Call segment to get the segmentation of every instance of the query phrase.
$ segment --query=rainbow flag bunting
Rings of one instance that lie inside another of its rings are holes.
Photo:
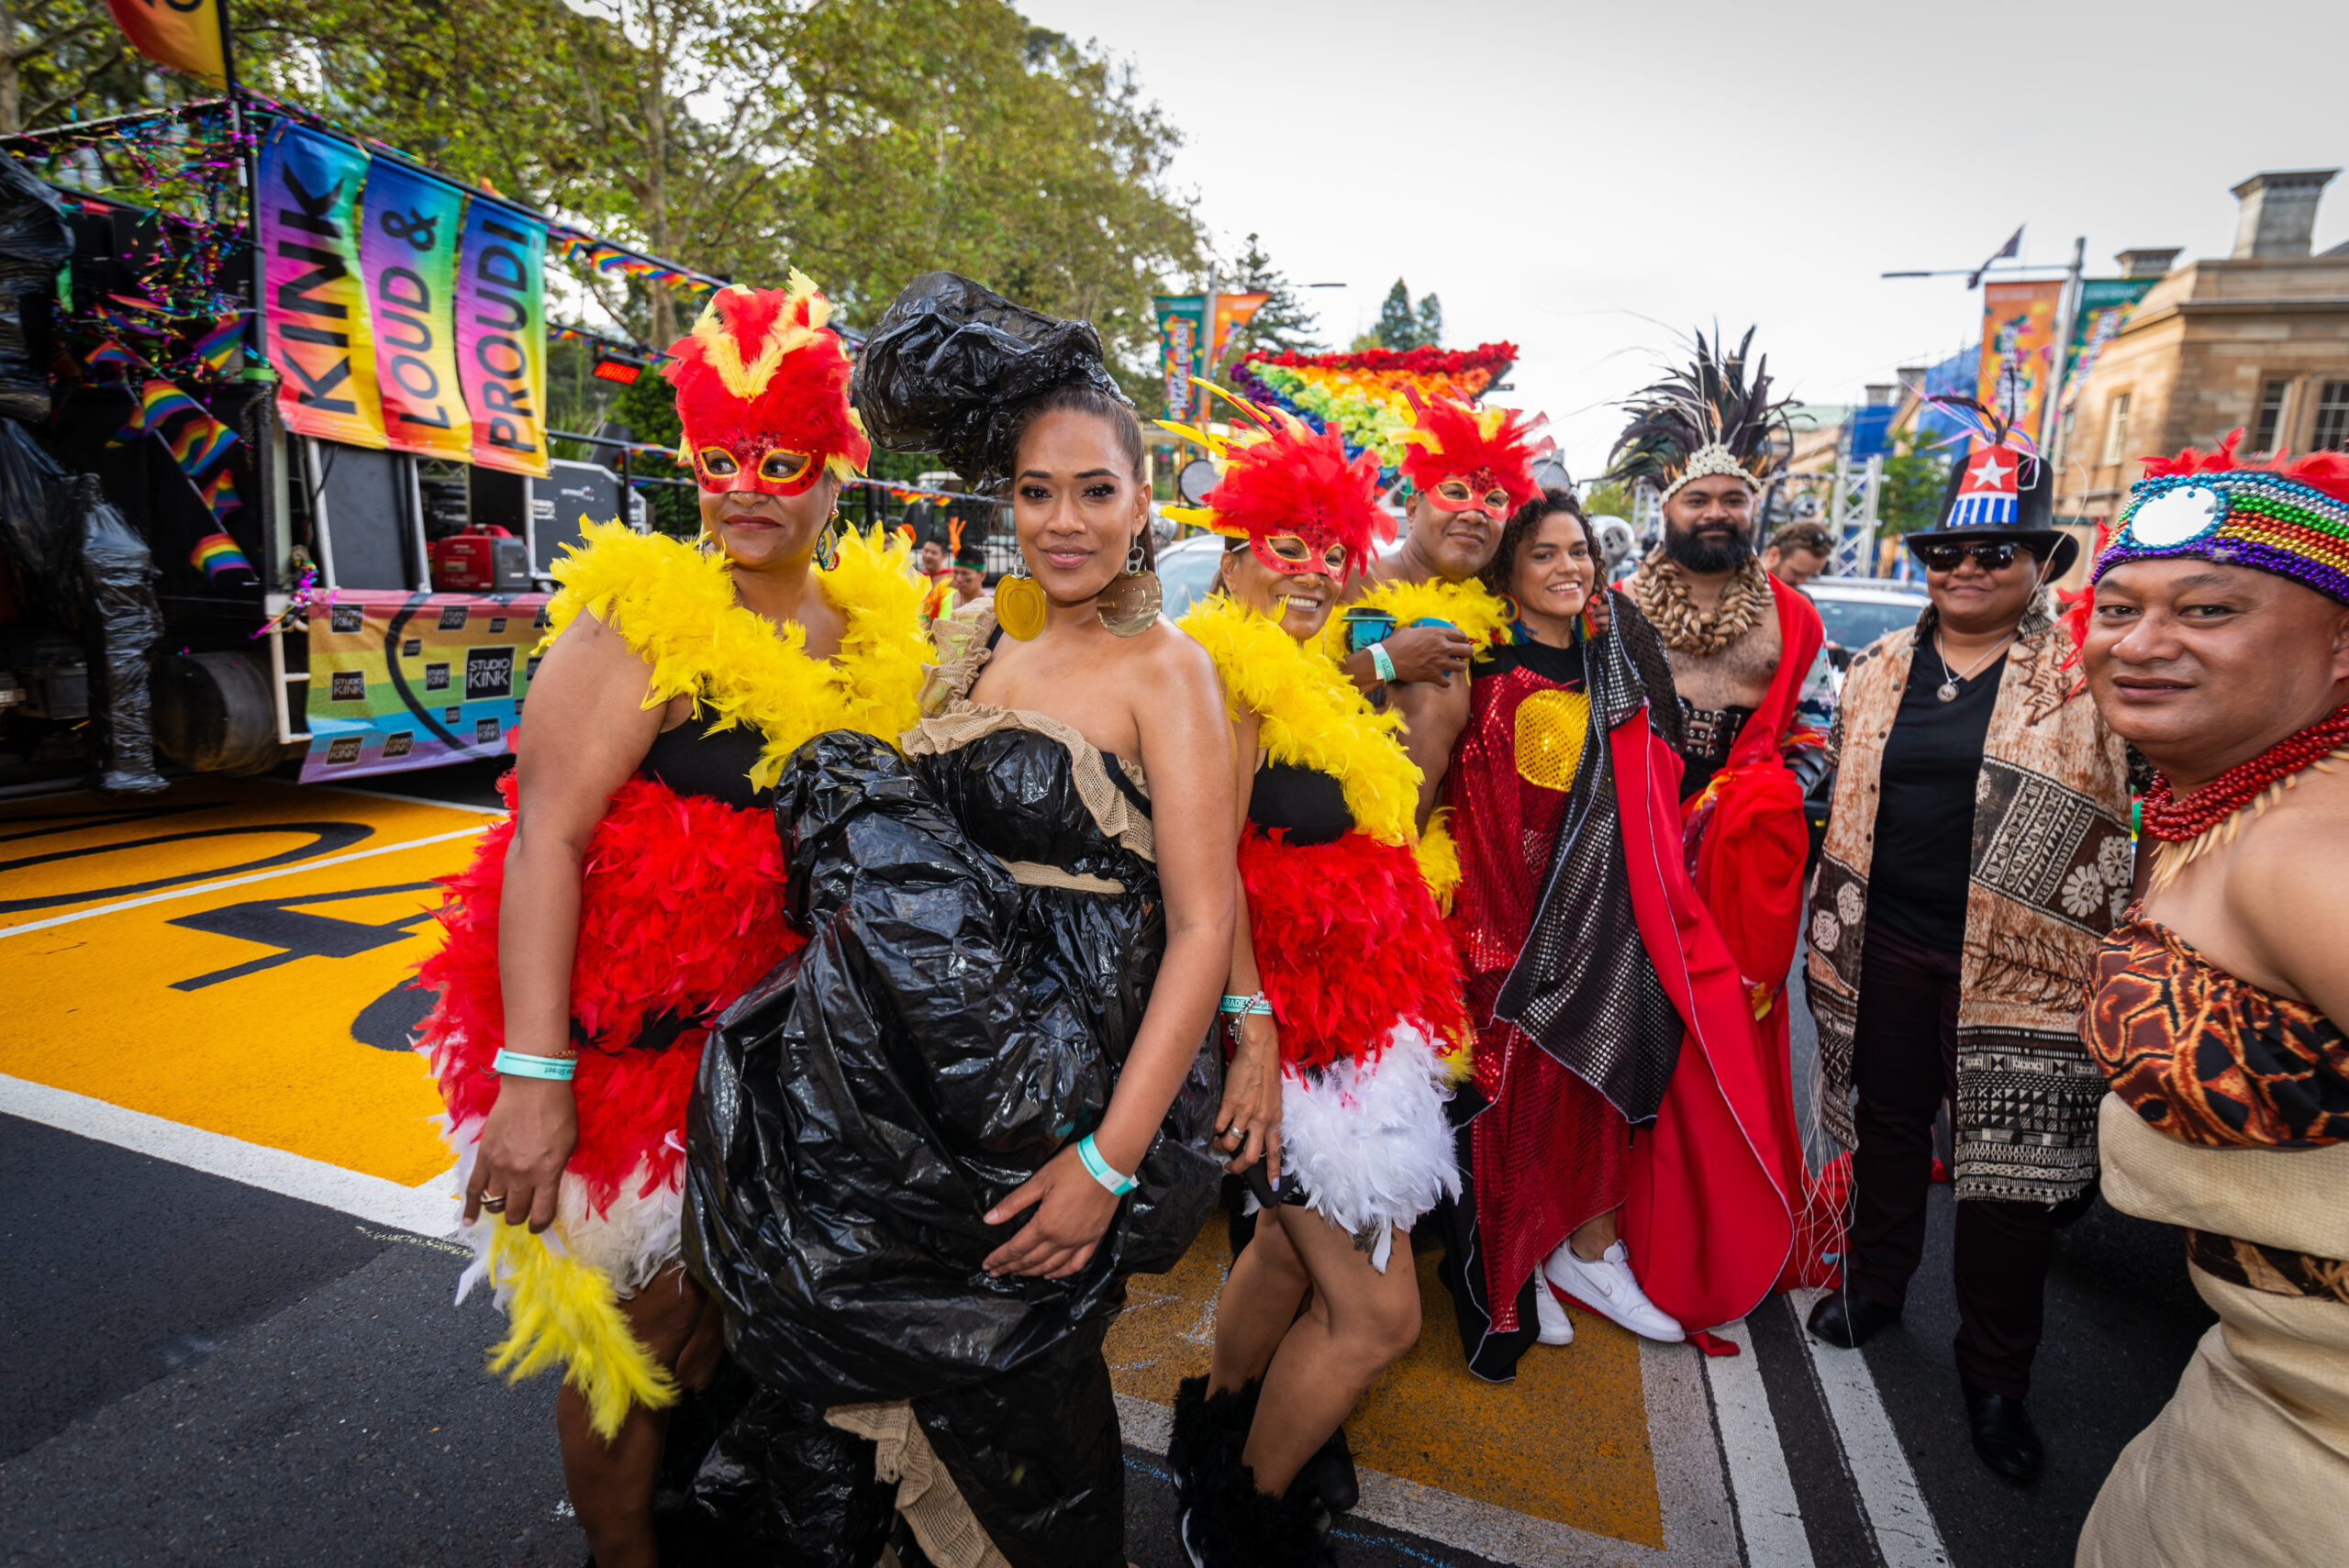
[[[196,339],[193,347],[193,356],[203,362],[217,374],[228,375],[237,367],[244,347],[244,313],[238,312],[218,317],[212,329]]]
[[[224,517],[228,512],[241,508],[241,501],[228,470],[224,467],[208,482],[200,487],[199,493],[217,518]]]
[[[165,438],[176,462],[191,478],[217,462],[236,441],[236,436],[228,427],[200,412],[197,417],[185,421],[173,436]]]
[[[216,582],[231,575],[256,576],[250,562],[231,537],[223,530],[205,536],[199,539],[190,552],[190,563],[204,571],[208,578]]]

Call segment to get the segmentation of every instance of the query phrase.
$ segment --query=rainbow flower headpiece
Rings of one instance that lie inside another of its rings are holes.
[[[2152,460],[2091,573],[2091,583],[2116,566],[2138,560],[2190,557],[2268,571],[2349,604],[2349,456],[2330,451],[2260,463],[2237,457],[2235,450],[2244,432],[2238,428],[2210,453],[2188,449],[2170,458]]]
[[[1219,480],[1198,507],[1162,507],[1168,517],[1255,545],[1275,536],[1297,535],[1314,548],[1344,545],[1350,573],[1365,569],[1373,542],[1393,539],[1395,520],[1377,505],[1379,465],[1375,455],[1365,451],[1349,462],[1341,431],[1333,425],[1317,432],[1288,412],[1264,409],[1217,386],[1207,389],[1229,402],[1255,427],[1228,436],[1162,419],[1161,427],[1206,447],[1218,460]]]
[[[663,373],[674,388],[684,433],[679,460],[694,467],[705,489],[753,489],[788,495],[805,491],[823,468],[844,479],[863,470],[872,448],[846,395],[852,368],[838,336],[827,328],[831,307],[812,281],[794,268],[786,290],[758,290],[732,284],[715,292],[689,335],[674,345]]]
[[[1479,408],[1442,395],[1422,400],[1415,392],[1407,394],[1418,417],[1402,435],[1401,473],[1415,489],[1426,493],[1451,477],[1465,479],[1473,491],[1506,490],[1510,511],[1532,499],[1541,488],[1531,470],[1535,458],[1554,450],[1554,442],[1543,435],[1536,445],[1543,417],[1496,406]]]

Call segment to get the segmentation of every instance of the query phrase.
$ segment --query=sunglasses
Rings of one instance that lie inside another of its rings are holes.
[[[1955,571],[1968,555],[1987,572],[2002,571],[2011,565],[2019,554],[2029,553],[2012,540],[1916,542],[1912,547],[1915,553],[1929,570],[1944,573]]]

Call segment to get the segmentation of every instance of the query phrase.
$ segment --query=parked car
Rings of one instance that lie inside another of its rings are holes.
[[[1845,670],[1852,657],[1886,634],[1913,625],[1929,600],[1921,585],[1884,579],[1822,576],[1802,585],[1821,617],[1827,640],[1807,681],[1798,707],[1799,717],[1823,730],[1831,724]]]

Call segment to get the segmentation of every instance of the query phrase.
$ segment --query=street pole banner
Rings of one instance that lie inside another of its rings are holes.
[[[2025,435],[2036,435],[2053,379],[2054,340],[2063,279],[2029,283],[1990,283],[1984,285],[1983,337],[1976,400]]]
[[[2060,407],[2068,409],[2107,345],[2125,324],[2137,305],[2161,278],[2144,277],[2083,281],[2079,310],[2068,352]]]
[[[370,167],[362,202],[362,271],[375,335],[375,364],[385,441],[392,450],[464,462],[473,454],[473,428],[460,386],[454,310],[457,259],[464,196],[456,187],[384,159]]]
[[[478,465],[535,476],[548,473],[544,420],[546,337],[543,261],[547,241],[546,224],[477,197],[470,202],[463,228],[457,299],[457,343],[460,380],[472,423],[472,461]]]
[[[217,88],[227,84],[223,20],[219,0],[108,0],[108,8],[120,29],[138,51],[157,63],[201,78]]]
[[[311,738],[300,774],[304,783],[403,772],[470,759],[502,759],[539,662],[533,651],[549,624],[544,593],[492,595],[340,590],[331,603],[309,607],[306,726]]]
[[[1186,417],[1194,402],[1192,378],[1198,374],[1206,337],[1207,300],[1201,294],[1177,296],[1154,296],[1153,305],[1158,323],[1165,417],[1179,420]]]
[[[273,128],[260,161],[259,237],[264,254],[266,351],[280,378],[278,401],[288,428],[297,433],[381,450],[386,444],[377,387],[371,320],[359,257],[360,192],[369,165],[367,156],[347,144],[280,120]]]
[[[1217,297],[1210,363],[1211,370],[1219,372],[1228,357],[1234,336],[1272,298],[1269,293],[1219,294]]]

